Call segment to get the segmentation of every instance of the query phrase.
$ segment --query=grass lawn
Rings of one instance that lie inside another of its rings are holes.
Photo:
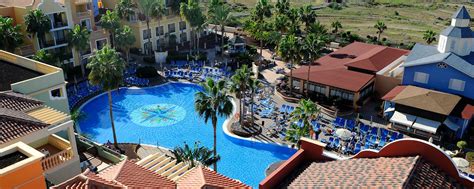
[[[338,19],[343,25],[342,31],[350,31],[359,35],[364,38],[368,35],[376,36],[376,29],[372,26],[379,20],[384,21],[388,28],[381,36],[397,44],[402,43],[407,44],[415,42],[424,43],[423,34],[426,30],[430,29],[439,34],[442,30],[450,24],[451,16],[458,8],[460,4],[452,3],[423,3],[419,0],[376,0],[379,4],[374,6],[370,6],[366,4],[361,4],[349,3],[341,10],[336,10],[329,8],[320,9],[316,11],[318,16],[319,21],[325,25],[330,29],[330,23]],[[246,10],[239,10],[234,13],[237,15],[248,15],[248,14],[255,4],[257,0],[230,0],[228,3],[233,4],[237,3],[245,5],[248,9]],[[290,3],[295,6],[301,6],[307,4],[318,5],[322,4],[323,0],[294,0]],[[466,7],[474,14],[474,6],[468,4]],[[240,20],[246,19],[246,16],[241,16]]]

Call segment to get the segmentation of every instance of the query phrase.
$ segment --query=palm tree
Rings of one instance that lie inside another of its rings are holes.
[[[138,2],[138,6],[141,12],[145,17],[146,25],[147,25],[148,37],[148,44],[152,44],[151,39],[151,35],[150,22],[153,16],[155,16],[156,11],[156,7],[158,6],[159,1],[157,0],[139,0]],[[145,49],[145,53],[147,54],[151,54],[152,52],[152,48],[150,49]]]
[[[115,44],[115,33],[116,29],[120,27],[120,19],[117,12],[108,10],[107,9],[106,14],[103,15],[100,20],[101,26],[109,32],[111,36],[111,47],[113,48]]]
[[[77,131],[77,123],[82,120],[86,118],[86,114],[82,111],[76,109],[72,111],[70,116],[72,121],[73,121],[73,123],[75,131]]]
[[[377,32],[378,36],[377,41],[380,41],[381,34],[387,29],[387,27],[384,22],[379,20],[374,26],[375,29],[376,27],[377,31],[376,34]]]
[[[109,112],[112,129],[113,133],[114,145],[117,149],[118,147],[113,116],[112,105],[112,96],[111,91],[119,87],[123,80],[123,72],[125,68],[125,63],[124,61],[115,50],[108,45],[107,45],[100,50],[96,51],[94,55],[90,57],[90,61],[86,68],[92,69],[89,75],[89,82],[93,85],[100,85],[108,94]]]
[[[129,58],[129,53],[131,46],[135,43],[136,39],[131,28],[127,25],[124,25],[124,26],[116,31],[116,42],[118,47],[122,48],[125,52],[126,61],[128,64]]]
[[[33,41],[38,36],[42,36],[46,33],[50,31],[51,27],[51,22],[50,18],[46,15],[45,15],[41,9],[34,9],[29,11],[28,11],[25,17],[24,16],[26,27],[26,32],[30,33],[32,36]],[[38,41],[39,44],[44,42]]]
[[[250,97],[251,101],[250,103],[251,117],[251,121],[252,127],[255,123],[254,118],[254,103],[253,99],[256,92],[261,86],[261,85],[260,81],[255,78],[250,78],[248,83],[251,96]]]
[[[152,16],[156,18],[158,22],[158,27],[160,27],[160,19],[161,21],[163,14],[164,16],[167,10],[166,8],[165,1],[163,0],[156,0],[156,3],[154,4],[154,8]],[[157,50],[161,51],[161,45],[158,44],[156,45],[160,48]],[[161,40],[161,36],[159,34],[158,38],[160,42]]]
[[[312,8],[312,5],[308,5],[301,7],[299,10],[299,15],[300,19],[305,25],[305,27],[309,27],[312,24],[316,22],[316,18],[317,16],[315,12]]]
[[[252,15],[252,19],[257,27],[258,28],[263,29],[264,21],[265,18],[271,17],[272,13],[271,11],[272,7],[269,3],[268,0],[258,0]],[[260,57],[262,57],[263,51],[263,39],[260,39]],[[261,32],[263,31],[258,31]]]
[[[285,140],[296,144],[299,149],[300,146],[299,141],[301,137],[305,137],[309,136],[309,130],[308,130],[304,127],[300,127],[295,124],[291,124],[289,129],[286,132]]]
[[[277,52],[282,59],[290,63],[290,81],[289,79],[290,85],[290,93],[292,92],[293,86],[292,78],[293,74],[293,64],[299,64],[301,57],[300,52],[301,54],[301,47],[300,43],[298,39],[295,35],[291,34],[282,38],[279,43],[278,47]]]
[[[131,14],[132,15],[135,14],[135,8],[137,7],[135,3],[131,0],[121,0],[117,3],[119,4],[116,4],[115,9],[117,12],[120,19],[127,20]]]
[[[82,64],[81,59],[81,52],[86,50],[90,48],[89,39],[90,35],[90,31],[86,28],[76,24],[69,34],[68,32],[68,37],[69,45],[73,46],[74,51],[77,55],[76,58],[76,62],[80,62],[81,66],[82,75],[84,78],[85,74],[84,64]]]
[[[298,105],[292,113],[290,114],[292,121],[302,121],[304,129],[309,131],[311,137],[314,133],[313,126],[312,128],[310,121],[316,118],[320,111],[320,110],[315,103],[308,99],[303,99],[299,101]]]
[[[236,94],[236,96],[239,100],[239,114],[240,114],[239,118],[239,122],[241,126],[243,125],[242,120],[243,113],[242,98],[244,98],[246,90],[248,89],[249,79],[251,75],[251,71],[245,63],[242,67],[236,70],[234,75],[231,78],[230,92],[232,92]]]
[[[57,66],[57,60],[53,55],[49,53],[45,50],[43,49],[39,49],[41,50],[36,51],[35,55],[33,55],[32,59],[37,61],[49,64],[54,64],[54,66]]]
[[[337,35],[340,28],[342,28],[342,25],[340,21],[339,20],[337,20],[333,22],[332,21],[331,25],[333,29],[333,33],[335,33]]]
[[[284,34],[289,31],[288,30],[289,22],[290,22],[288,17],[285,15],[278,15],[274,17],[274,20],[273,25],[274,29],[280,32],[280,34]]]
[[[221,32],[221,47],[225,46],[224,45],[225,26],[231,21],[233,20],[233,16],[230,13],[230,8],[225,4],[222,4],[212,7],[213,13],[209,15],[210,23],[212,23],[220,26]]]
[[[225,80],[221,80],[215,83],[211,78],[207,78],[207,80],[201,84],[204,90],[196,93],[195,96],[195,109],[200,116],[204,119],[206,124],[210,118],[213,126],[214,138],[214,148],[213,146],[214,153],[214,157],[217,157],[217,138],[216,134],[217,122],[218,117],[221,116],[228,117],[232,112],[233,106],[231,102],[231,96],[227,94],[227,92],[225,88],[226,84]],[[217,165],[218,164],[214,163],[214,171],[217,171]]]
[[[329,32],[328,31],[325,25],[323,25],[318,21],[315,22],[315,23],[308,25],[310,26],[306,28],[306,32],[308,33],[312,33],[318,35],[325,35]]]
[[[213,151],[208,148],[204,146],[199,146],[199,142],[195,142],[194,146],[192,149],[186,142],[183,147],[176,147],[172,150],[171,151],[175,158],[176,158],[177,162],[186,162],[191,167],[195,167],[197,163],[201,164],[205,166],[209,166],[214,164],[218,162],[220,160],[220,156],[219,155],[215,156],[213,156]]]
[[[305,56],[305,58],[308,62],[307,84],[306,87],[307,87],[306,92],[306,96],[309,97],[309,79],[311,70],[311,66],[314,60],[316,60],[320,55],[321,50],[325,47],[329,41],[329,38],[325,35],[319,35],[310,33],[306,36],[305,37],[303,43],[303,48],[302,46]],[[305,86],[304,84],[303,87]]]
[[[196,45],[195,41],[196,41],[198,36],[197,34],[197,30],[199,26],[201,29],[205,22],[205,17],[200,8],[198,0],[188,0],[187,3],[181,3],[180,8],[180,13],[181,17],[185,19],[190,25],[191,29],[192,42],[196,48],[199,44]],[[191,46],[190,49],[191,51]]]
[[[436,39],[437,33],[431,30],[427,30],[423,35],[423,39],[425,40],[427,44],[431,44],[432,42],[436,41]]]
[[[19,45],[23,43],[23,37],[21,33],[21,27],[18,25],[15,26],[13,23],[13,19],[12,18],[4,17],[0,17],[0,49],[5,50],[10,52],[14,52],[15,48],[19,46]]]

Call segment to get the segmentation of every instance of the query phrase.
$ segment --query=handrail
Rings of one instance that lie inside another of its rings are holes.
[[[70,146],[69,148],[48,157],[47,157],[41,161],[44,172],[58,166],[59,165],[72,159],[73,155],[72,149]]]

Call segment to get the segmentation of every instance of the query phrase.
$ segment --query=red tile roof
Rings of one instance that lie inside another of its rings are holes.
[[[375,72],[382,69],[403,55],[408,53],[409,51],[388,47],[356,42],[350,44],[315,61],[315,65],[311,66],[310,81],[317,83],[355,92],[359,91],[371,81],[374,77],[373,75],[350,70],[346,67],[352,67]],[[295,78],[306,80],[307,78],[308,66],[303,66],[292,71]]]
[[[17,138],[21,137],[34,132],[48,127],[48,124],[40,122],[40,121],[22,112],[12,110],[3,108],[0,108],[0,144],[6,143]]]
[[[320,162],[313,162],[296,177],[288,186],[290,188],[307,188],[330,187],[338,188],[349,187],[349,188],[356,187],[361,188],[374,187],[374,188],[386,186],[393,188],[403,188],[405,182],[408,178],[414,166],[418,160],[418,157],[406,157],[388,158],[383,157],[379,158],[369,158],[351,159],[338,161]]]
[[[178,180],[177,183],[178,188],[187,188],[191,189],[198,188],[251,188],[251,187],[241,182],[227,177],[209,169],[201,166],[195,168],[191,170]]]
[[[138,165],[132,162],[127,160],[123,165],[118,165],[122,167],[121,168],[114,180],[130,188],[142,188],[146,187],[157,188],[176,188],[176,184],[171,180],[158,174],[153,172]]]
[[[383,96],[383,97],[380,99],[389,101],[391,100],[397,96],[398,94],[404,90],[406,86],[397,86]]]
[[[37,100],[25,95],[9,91],[5,91],[7,92],[0,92],[0,108],[5,108],[17,111],[29,111],[36,108],[43,106],[43,104],[41,101]]]
[[[474,114],[474,106],[469,104],[467,104],[464,108],[461,114],[463,119],[471,119]]]

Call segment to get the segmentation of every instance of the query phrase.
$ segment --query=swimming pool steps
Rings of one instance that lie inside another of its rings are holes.
[[[179,163],[173,158],[165,154],[156,153],[148,156],[137,162],[136,164],[141,166],[149,170],[175,181],[177,180],[188,171],[192,168],[186,163],[184,162],[179,162]]]

